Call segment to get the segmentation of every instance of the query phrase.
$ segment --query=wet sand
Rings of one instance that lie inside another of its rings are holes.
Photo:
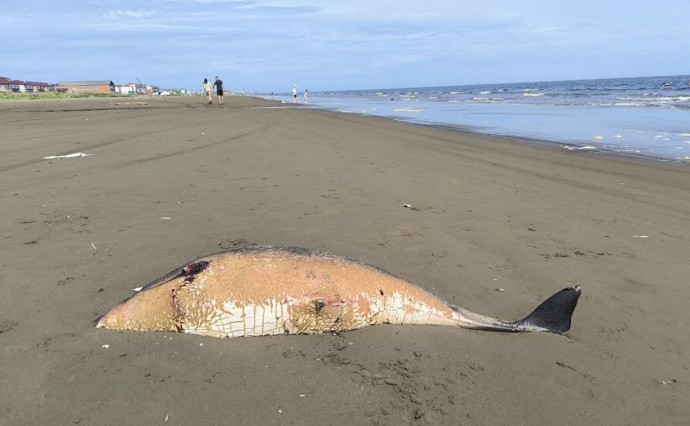
[[[201,97],[0,102],[0,268],[0,424],[111,424],[293,424],[297,425],[500,424],[687,424],[690,396],[690,166],[566,150],[559,147],[474,135],[377,118],[335,113],[241,97],[226,97],[227,105],[206,105]],[[567,337],[550,334],[504,334],[431,326],[378,326],[340,334],[224,339],[169,333],[117,332],[94,328],[94,320],[147,282],[195,258],[244,242],[313,248],[367,262],[405,278],[465,309],[505,319],[518,319],[531,311],[541,300],[563,287],[581,283],[584,290]],[[90,153],[87,157],[45,160],[43,156]]]

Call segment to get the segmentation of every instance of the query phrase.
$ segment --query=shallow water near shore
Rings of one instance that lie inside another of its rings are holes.
[[[455,128],[460,130],[564,144],[568,149],[585,149],[636,155],[670,161],[690,161],[690,85],[688,76],[617,79],[460,86],[310,93],[308,102],[311,106],[345,112],[389,117],[404,121]],[[289,96],[275,96],[274,99],[290,102]]]

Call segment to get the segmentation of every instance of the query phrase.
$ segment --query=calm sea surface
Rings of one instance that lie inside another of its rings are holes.
[[[324,92],[309,93],[308,102],[310,106],[344,112],[383,116],[410,122],[449,127],[472,132],[537,140],[562,144],[565,149],[597,150],[631,154],[673,161],[690,161],[690,75],[653,77],[456,86]],[[272,96],[287,103],[293,102],[291,93]],[[302,87],[297,99],[304,104]]]

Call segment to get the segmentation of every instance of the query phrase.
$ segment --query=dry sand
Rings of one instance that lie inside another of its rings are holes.
[[[365,117],[287,106],[250,98],[228,97],[226,106],[205,105],[202,96],[160,99],[102,99],[54,101],[9,101],[0,103],[0,267],[0,425],[149,425],[292,424],[296,425],[415,424],[686,424],[690,415],[690,166],[583,152]],[[578,283],[584,288],[568,337],[549,334],[503,334],[430,326],[380,326],[334,335],[223,339],[168,333],[117,332],[94,328],[94,320],[147,282],[192,259],[220,250],[242,239],[264,245],[310,247],[361,260],[404,277],[463,308],[507,319],[519,319],[556,290]],[[88,157],[47,160],[43,156],[88,153]]]

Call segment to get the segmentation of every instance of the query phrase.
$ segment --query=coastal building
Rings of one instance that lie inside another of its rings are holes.
[[[111,94],[115,93],[115,84],[111,81],[68,81],[64,82],[60,82],[57,90],[61,92],[78,93],[92,93]]]
[[[55,86],[56,85],[43,82],[27,82],[27,84],[30,84],[33,88],[33,92],[46,92],[55,91]]]
[[[120,94],[127,95],[132,95],[136,93],[136,90],[134,86],[130,85],[116,85],[115,88],[115,92]]]
[[[138,83],[128,83],[123,86],[128,86],[132,88],[132,90],[131,94],[146,94],[146,86],[142,84]]]
[[[0,77],[0,92],[31,93],[58,91],[64,93],[95,93],[104,94],[147,95],[160,94],[161,90],[159,86],[153,85],[146,85],[139,83],[129,83],[121,85],[116,85],[111,81],[107,80],[103,81],[65,81],[55,84],[40,82],[15,80],[9,77]]]
[[[30,93],[55,91],[55,85],[43,82],[34,82],[15,80],[5,77],[0,77],[0,92],[17,92],[22,93],[26,92]]]
[[[10,90],[13,92],[19,92],[21,93],[26,92],[26,87],[23,81],[16,80],[12,80],[10,83]]]
[[[151,85],[146,85],[139,83],[129,83],[122,85],[117,85],[115,88],[115,92],[125,94],[133,95],[137,94],[142,95],[153,95],[160,92],[159,86]]]

